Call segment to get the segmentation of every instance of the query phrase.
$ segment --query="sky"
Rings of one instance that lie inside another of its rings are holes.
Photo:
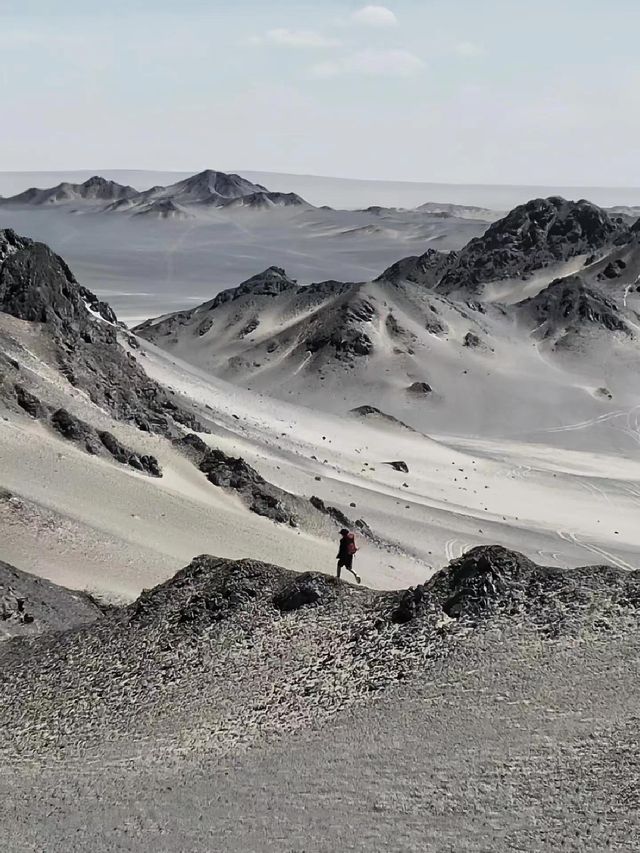
[[[382,5],[346,0],[179,0],[57,0],[0,0],[0,172],[67,169],[256,170],[390,180],[579,186],[640,186],[640,51],[640,1],[631,0],[389,0]]]

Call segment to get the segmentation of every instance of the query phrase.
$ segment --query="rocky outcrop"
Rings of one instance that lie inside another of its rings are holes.
[[[626,571],[606,566],[593,566],[571,570],[538,566],[523,555],[498,546],[472,548],[437,574],[425,585],[423,594],[435,598],[446,614],[453,618],[473,621],[482,620],[498,615],[513,619],[525,616],[546,633],[557,634],[577,631],[586,622],[606,630],[607,620],[622,615],[637,615],[640,611],[640,571]]]
[[[12,230],[0,231],[0,311],[25,321],[42,324],[42,333],[48,337],[55,357],[55,366],[71,385],[84,391],[97,406],[109,412],[115,419],[135,423],[140,429],[167,434],[175,432],[175,423],[199,429],[197,418],[177,401],[175,396],[147,377],[137,362],[119,343],[117,320],[111,308],[78,283],[65,262],[45,245],[16,235]]]
[[[112,459],[118,462],[155,477],[162,477],[162,471],[155,456],[136,452],[123,444],[110,432],[96,428],[62,408],[57,409],[42,402],[39,397],[19,383],[11,383],[0,372],[0,400],[9,405],[15,410],[24,412],[32,418],[46,424],[66,440],[74,442],[79,448],[90,454]]]
[[[251,511],[257,514],[271,519],[276,522],[297,526],[297,519],[286,503],[286,493],[269,484],[261,475],[241,458],[229,457],[218,449],[208,448],[199,465],[200,469],[211,483],[219,487],[231,489],[238,492]]]
[[[579,333],[590,328],[622,333],[632,338],[633,332],[617,303],[592,287],[588,286],[580,276],[573,276],[555,281],[534,297],[521,303],[518,307],[518,314],[534,324],[540,336],[548,337]]]
[[[529,273],[583,254],[588,255],[629,240],[629,230],[621,217],[611,217],[603,210],[585,200],[574,202],[558,197],[551,197],[546,199],[535,199],[512,210],[507,216],[491,225],[483,236],[472,240],[459,254],[437,284],[437,291],[447,294],[462,290],[467,294],[481,293],[485,282],[526,277]]]
[[[399,419],[382,411],[376,407],[368,404],[365,404],[351,409],[350,412],[358,417],[382,421],[408,430],[415,433],[414,429]]]
[[[343,527],[353,531],[359,530],[366,535],[372,536],[371,529],[364,519],[352,520],[338,508],[328,505],[320,498],[316,496],[312,496],[309,500],[310,504],[321,513],[328,516],[335,522],[338,527]]]
[[[410,394],[416,397],[423,397],[427,396],[432,393],[433,389],[429,383],[422,381],[417,381],[408,386],[407,391]]]
[[[97,430],[87,423],[72,415],[64,409],[58,409],[52,414],[50,422],[53,428],[63,437],[80,445],[84,450],[92,455],[108,455],[118,462],[155,477],[162,477],[162,471],[155,456],[137,453],[126,447],[108,431]]]
[[[387,269],[378,277],[377,281],[384,281],[395,283],[402,281],[406,281],[429,288],[435,287],[440,281],[445,273],[455,262],[457,256],[456,252],[446,253],[430,249],[422,255],[409,257],[400,260]]]

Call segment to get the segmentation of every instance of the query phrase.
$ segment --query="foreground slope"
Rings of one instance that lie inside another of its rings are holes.
[[[394,851],[433,848],[469,851],[549,850],[561,835],[570,851],[633,850],[639,821],[633,782],[639,769],[634,724],[639,682],[637,678],[639,575],[599,566],[572,571],[545,569],[512,552],[494,547],[471,551],[425,584],[404,592],[378,594],[314,575],[298,576],[251,560],[234,563],[200,556],[172,580],[88,628],[0,647],[6,691],[13,701],[0,705],[3,729],[0,813],[11,850],[52,843],[70,850],[149,849],[158,845],[196,851],[211,849],[213,832],[229,851],[341,848],[363,851],[379,845]],[[35,676],[30,686],[22,676],[26,665]]]

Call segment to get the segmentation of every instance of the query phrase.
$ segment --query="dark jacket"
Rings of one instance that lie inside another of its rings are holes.
[[[342,559],[352,557],[353,555],[350,551],[350,546],[353,546],[354,540],[354,533],[350,533],[345,536],[341,537],[339,544],[339,548],[337,558]]]

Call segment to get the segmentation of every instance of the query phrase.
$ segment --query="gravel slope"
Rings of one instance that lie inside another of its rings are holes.
[[[320,576],[300,576],[250,561],[235,563],[200,557],[170,581],[89,629],[0,646],[5,695],[11,700],[0,707],[3,731],[0,816],[9,850],[253,851],[406,850],[470,851],[637,850],[640,819],[637,709],[640,696],[639,573],[599,567],[568,571],[541,568],[517,554],[496,547],[472,550],[423,586],[401,593],[378,593],[354,588]]]

